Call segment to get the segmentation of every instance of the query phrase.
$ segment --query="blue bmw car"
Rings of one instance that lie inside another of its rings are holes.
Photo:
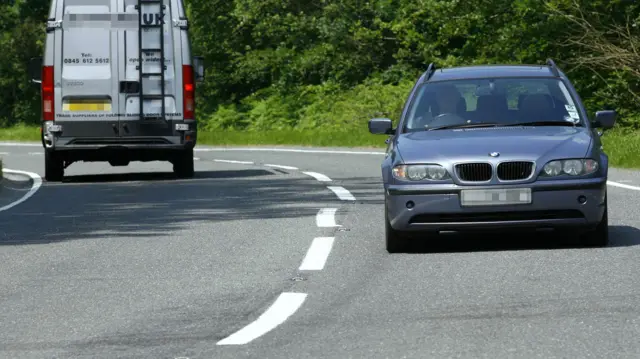
[[[585,246],[606,246],[608,242],[607,190],[608,158],[602,147],[600,137],[605,130],[614,127],[616,111],[599,111],[591,121],[581,100],[567,76],[550,60],[544,65],[489,65],[438,69],[431,63],[412,89],[396,128],[388,118],[376,118],[369,121],[369,131],[374,134],[390,135],[384,161],[381,166],[384,186],[386,247],[389,253],[404,251],[411,240],[426,240],[442,231],[515,230],[553,230],[578,235]]]

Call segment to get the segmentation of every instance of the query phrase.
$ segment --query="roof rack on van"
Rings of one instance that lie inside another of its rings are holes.
[[[436,69],[437,68],[435,63],[433,62],[429,64],[425,73],[426,76],[424,77],[423,82],[423,83],[429,81]]]
[[[550,58],[549,57],[546,61],[546,65],[550,68],[550,70],[554,76],[559,77],[560,77],[560,74],[558,69],[554,61]]]

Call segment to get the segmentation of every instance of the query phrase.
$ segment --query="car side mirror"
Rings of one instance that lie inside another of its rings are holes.
[[[42,68],[43,58],[41,57],[35,57],[30,59],[28,66],[28,72],[31,78],[31,82],[33,83],[40,84],[42,79],[41,80],[42,74]]]
[[[612,110],[605,110],[601,111],[597,111],[595,116],[595,120],[592,125],[596,128],[602,128],[603,130],[607,130],[613,128],[615,124],[616,118],[616,111]]]
[[[391,135],[395,133],[395,131],[393,128],[392,120],[387,118],[374,118],[369,121],[368,126],[369,132],[373,134],[384,134]]]
[[[194,56],[193,59],[193,64],[195,76],[195,80],[199,83],[204,81],[205,77],[205,73],[204,58],[201,56]]]

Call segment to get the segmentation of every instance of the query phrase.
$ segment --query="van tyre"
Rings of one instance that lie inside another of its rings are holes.
[[[64,161],[59,154],[52,151],[45,150],[45,180],[51,182],[58,181],[62,181],[64,174]]]
[[[604,247],[608,246],[609,242],[608,225],[608,212],[607,199],[605,195],[604,213],[601,220],[596,227],[596,228],[582,235],[581,242],[584,246],[591,247]]]
[[[181,152],[173,162],[173,168],[174,172],[178,177],[183,178],[192,178],[194,175],[194,162],[193,149],[189,149]]]

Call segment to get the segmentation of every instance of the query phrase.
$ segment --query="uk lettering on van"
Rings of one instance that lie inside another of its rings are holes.
[[[167,14],[153,13],[144,13],[142,17],[143,19],[143,24],[146,25],[165,25],[164,16]]]
[[[75,27],[80,27],[89,28],[93,27],[108,28],[138,28],[138,12],[95,14],[80,14],[68,13],[63,16],[64,28]],[[162,14],[159,12],[148,12],[142,14],[142,25],[166,25],[165,21],[166,13]]]

